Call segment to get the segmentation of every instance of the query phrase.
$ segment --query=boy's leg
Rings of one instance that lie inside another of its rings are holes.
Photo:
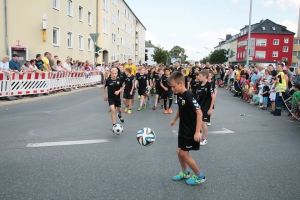
[[[187,165],[183,158],[181,156],[181,150],[182,152],[181,148],[178,148],[177,150],[178,158],[180,165],[183,171],[187,170]]]
[[[192,169],[195,174],[199,173],[200,171],[200,170],[197,165],[194,159],[189,155],[189,151],[180,150],[179,154],[180,160],[181,158],[183,162]]]
[[[172,114],[172,108],[171,108],[173,100],[172,95],[173,97],[173,93],[168,93],[169,103],[168,113],[171,114]]]
[[[118,117],[121,123],[124,123],[124,119],[122,117],[122,110],[121,103],[121,99],[117,100],[115,100],[115,107],[117,108],[118,112]],[[115,118],[115,115],[114,116]]]
[[[114,126],[116,124],[115,113],[115,108],[114,104],[112,105],[110,105],[110,109],[111,119]]]

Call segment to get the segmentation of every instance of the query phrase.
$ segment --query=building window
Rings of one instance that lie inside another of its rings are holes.
[[[293,51],[293,56],[296,57],[300,56],[300,51]]]
[[[289,60],[285,57],[282,57],[282,62],[288,61]]]
[[[79,6],[79,21],[83,22],[83,7],[81,6]]]
[[[261,59],[265,59],[266,52],[264,51],[256,51],[256,55],[255,58]]]
[[[112,4],[116,6],[116,1],[118,0],[112,0]]]
[[[264,26],[263,25],[262,29],[264,32],[266,30]]]
[[[72,32],[68,32],[67,34],[67,38],[68,48],[72,48],[73,46],[73,41]]]
[[[115,24],[116,24],[116,17],[113,13],[112,15],[112,23]]]
[[[104,10],[108,12],[108,0],[103,0],[103,10]]]
[[[289,43],[289,38],[284,38],[284,43]]]
[[[60,8],[60,0],[52,0],[52,7],[57,10],[61,9]]]
[[[278,57],[278,51],[273,51],[272,57],[273,56],[274,57]]]
[[[288,46],[283,46],[283,52],[288,52]]]
[[[88,12],[88,24],[91,25],[92,25],[92,13],[90,12]]]
[[[295,39],[294,42],[295,45],[300,45],[300,39]]]
[[[79,35],[79,50],[83,50],[83,36],[81,35]]]
[[[104,34],[108,34],[108,19],[107,21],[104,17],[103,20],[103,32]]]
[[[92,49],[92,42],[91,38],[88,38],[88,51],[91,51]]]
[[[59,46],[60,44],[60,29],[57,27],[53,27],[53,45],[55,46]]]
[[[256,42],[256,46],[266,46],[267,41],[265,40],[267,39],[257,39]]]
[[[68,0],[67,9],[67,13],[69,16],[73,16],[73,1],[72,0]]]
[[[246,55],[244,54],[246,54],[244,50],[243,55],[243,59]]]
[[[272,27],[272,30],[275,31],[277,29],[274,27]]]
[[[274,45],[279,45],[279,39],[274,39],[273,42]]]

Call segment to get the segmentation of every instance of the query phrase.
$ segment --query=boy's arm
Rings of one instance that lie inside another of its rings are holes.
[[[131,81],[133,82],[132,87],[130,93],[131,94],[132,94],[135,87],[135,81],[133,80]]]
[[[171,126],[174,126],[179,117],[179,111],[178,109],[174,118],[171,122],[171,124],[170,122]]]
[[[106,86],[103,86],[102,89],[102,93],[104,101],[107,101],[106,92]]]
[[[196,126],[195,134],[194,135],[194,139],[196,142],[200,142],[201,138],[200,130],[201,130],[202,119],[203,115],[201,110],[200,108],[195,111],[197,115]]]

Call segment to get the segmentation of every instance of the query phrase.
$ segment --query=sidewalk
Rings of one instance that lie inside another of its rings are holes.
[[[77,90],[72,89],[71,91],[67,92],[59,92],[54,94],[46,95],[42,95],[38,97],[28,97],[21,99],[10,101],[4,100],[0,100],[0,108],[6,107],[14,105],[23,104],[36,101],[45,100],[57,97],[63,96],[80,92],[97,88],[99,89],[103,87],[103,85],[96,85],[96,87],[89,87],[81,88]]]

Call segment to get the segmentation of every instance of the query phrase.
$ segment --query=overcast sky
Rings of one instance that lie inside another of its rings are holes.
[[[125,0],[132,10],[147,29],[146,36],[146,40],[151,40],[154,45],[160,45],[169,51],[173,46],[178,45],[185,48],[190,59],[199,59],[208,54],[210,50],[202,47],[213,49],[213,47],[218,45],[219,39],[225,38],[226,34],[236,34],[240,32],[240,29],[249,23],[249,16],[250,0],[160,0],[153,0],[149,1],[135,0]],[[279,24],[287,26],[288,30],[296,33],[297,29],[299,9],[299,4],[300,0],[253,0],[252,15],[252,23],[256,23],[263,19],[269,19]]]

